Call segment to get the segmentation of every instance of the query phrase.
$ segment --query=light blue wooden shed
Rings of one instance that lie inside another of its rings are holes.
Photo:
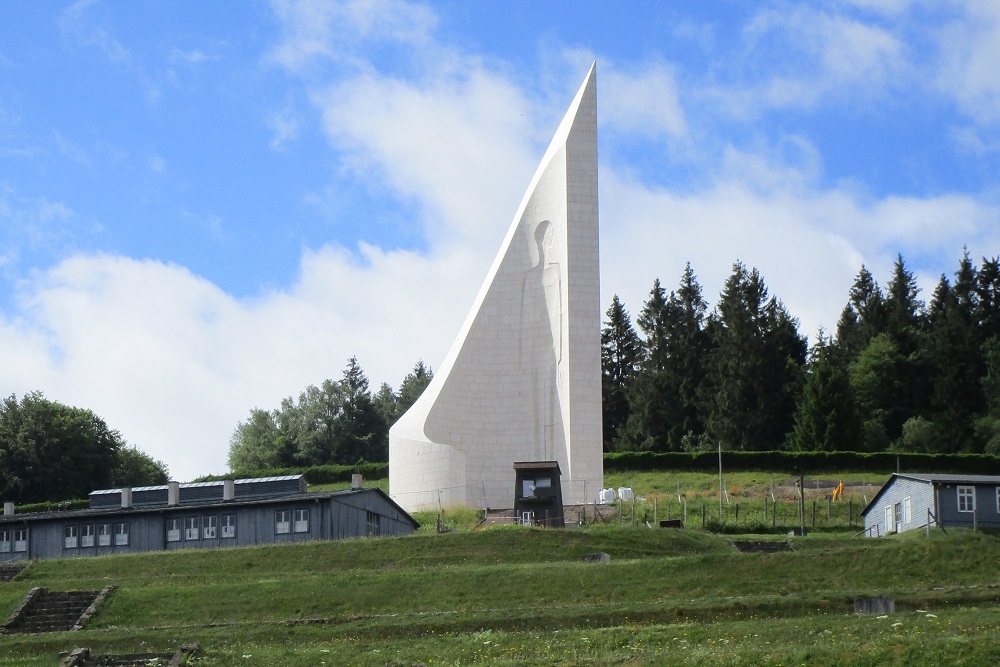
[[[991,476],[948,474],[894,473],[863,511],[866,534],[875,537],[928,526],[1000,528],[1000,476]]]

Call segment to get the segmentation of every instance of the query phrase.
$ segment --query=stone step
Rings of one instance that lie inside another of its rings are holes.
[[[98,598],[100,591],[49,591],[45,589],[32,589],[16,615],[4,625],[4,631],[10,633],[34,633],[70,630],[78,624],[84,614]]]

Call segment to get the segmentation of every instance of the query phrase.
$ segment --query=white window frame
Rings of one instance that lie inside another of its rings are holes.
[[[11,533],[11,529],[2,529],[0,532],[0,553],[8,553],[12,551]]]
[[[911,498],[908,496],[903,499],[903,524],[910,524],[912,520],[911,503]]]
[[[894,507],[891,503],[885,507],[885,530],[886,534],[890,533],[895,530],[895,526]]]
[[[125,522],[115,523],[114,540],[115,546],[129,546],[129,523]]]
[[[167,542],[177,542],[181,541],[181,518],[169,518],[167,522],[166,538]]]
[[[293,531],[296,533],[305,533],[309,531],[309,509],[296,509],[294,512],[294,518]]]
[[[218,517],[213,515],[209,516],[202,517],[203,536],[204,539],[216,539],[218,536]]]
[[[19,528],[14,530],[14,544],[13,548],[14,552],[27,552],[28,534],[27,528]]]
[[[199,539],[200,533],[200,517],[185,517],[185,540],[191,541]]]
[[[94,524],[86,524],[81,527],[80,538],[80,546],[85,548],[90,547],[94,547],[95,543],[95,528]]]
[[[290,516],[290,510],[276,510],[275,515],[275,530],[276,534],[289,534],[291,529]]]
[[[98,533],[98,546],[111,546],[111,523],[103,523],[99,524]]]
[[[975,503],[976,497],[975,486],[957,486],[957,511],[961,513],[974,513],[976,508]]]
[[[79,527],[75,525],[64,526],[64,549],[73,549],[78,547],[79,539]]]
[[[227,539],[236,538],[236,518],[235,514],[227,514],[222,516],[221,537]]]

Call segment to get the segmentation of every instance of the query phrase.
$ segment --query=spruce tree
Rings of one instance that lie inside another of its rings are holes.
[[[857,451],[862,446],[862,430],[848,372],[820,331],[817,344],[810,352],[810,360],[804,386],[794,419],[794,427],[789,437],[788,445],[790,449],[800,451]]]
[[[873,275],[863,264],[849,292],[849,301],[842,312],[837,328],[834,348],[846,363],[852,362],[868,345],[872,337],[886,330],[885,298]]]
[[[928,331],[926,336],[924,357],[929,374],[930,396],[929,420],[934,426],[937,437],[935,451],[973,451],[979,449],[974,437],[973,422],[976,414],[981,413],[985,406],[979,380],[985,371],[981,351],[981,333],[976,321],[979,297],[976,291],[976,271],[966,251],[963,256],[952,287],[943,275],[935,290],[928,312]]]
[[[713,338],[708,362],[706,379],[701,394],[707,412],[706,429],[711,440],[719,442],[725,450],[777,449],[783,446],[786,433],[791,429],[794,412],[794,395],[805,359],[806,343],[797,332],[797,323],[776,299],[770,299],[762,278],[756,269],[749,271],[738,261],[726,283],[708,327]]]
[[[662,451],[683,449],[685,439],[699,438],[704,429],[698,401],[698,394],[703,378],[708,339],[703,327],[708,304],[703,300],[701,287],[689,263],[685,267],[678,288],[665,299],[659,281],[655,282],[640,318],[640,325],[646,337],[646,354],[631,397],[631,415],[628,434],[641,448]]]
[[[605,451],[610,451],[619,435],[619,431],[627,422],[629,415],[629,397],[642,355],[642,344],[632,325],[630,316],[618,296],[614,295],[611,305],[606,313],[608,319],[601,333],[602,355],[602,376],[603,438]]]

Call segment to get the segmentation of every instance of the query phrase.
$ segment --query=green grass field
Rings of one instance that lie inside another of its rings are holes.
[[[874,540],[831,533],[793,539],[794,551],[771,554],[740,554],[726,537],[700,531],[603,526],[551,531],[508,526],[445,534],[208,551],[171,552],[37,562],[11,584],[0,584],[0,613],[9,613],[30,587],[41,585],[57,590],[96,589],[111,583],[120,586],[89,626],[82,632],[0,637],[0,663],[7,665],[55,665],[59,653],[80,645],[107,652],[155,651],[194,641],[204,648],[195,665],[648,665],[671,664],[724,665],[762,664],[899,665],[994,664],[1000,657],[1000,591],[996,565],[1000,560],[1000,538],[963,532],[912,534]],[[897,614],[883,618],[854,616],[852,602],[855,596],[887,594],[896,598]],[[581,563],[581,555],[599,551],[612,555],[610,564]]]

